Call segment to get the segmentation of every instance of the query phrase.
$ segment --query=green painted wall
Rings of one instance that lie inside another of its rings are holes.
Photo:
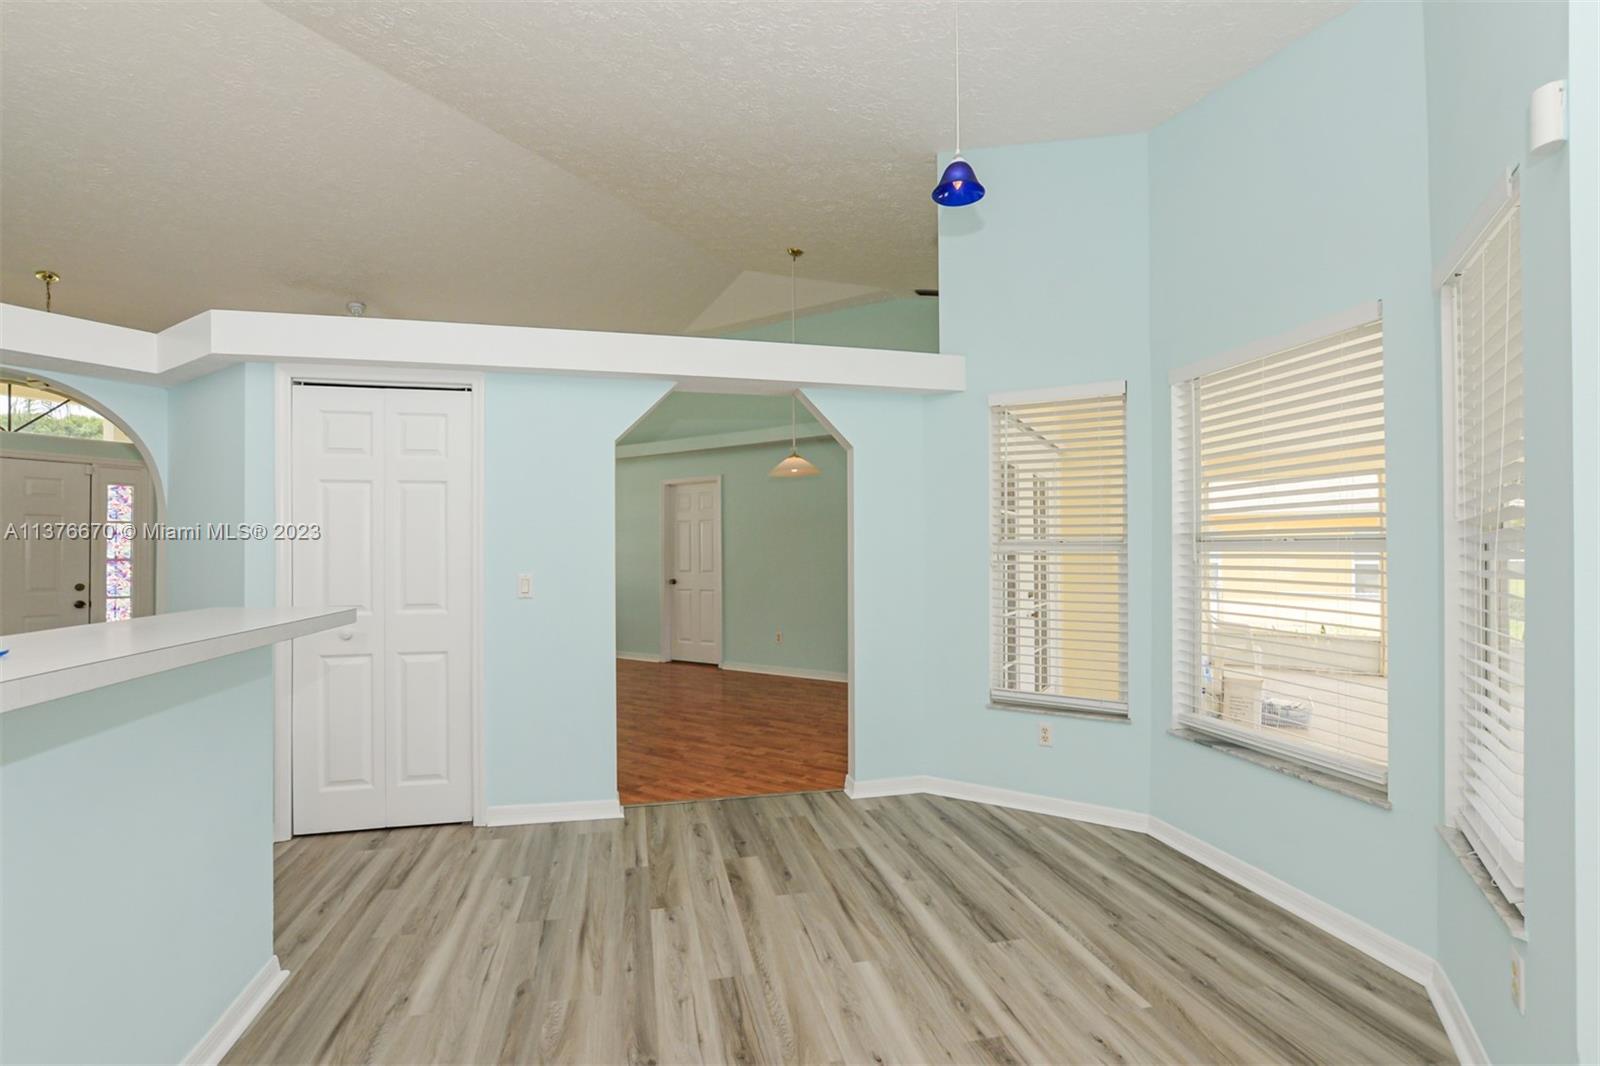
[[[619,444],[639,444],[681,440],[694,437],[789,427],[792,409],[801,435],[820,429],[815,418],[804,405],[791,406],[791,396],[700,393],[675,391],[667,396],[624,435]]]
[[[928,352],[939,352],[939,299],[924,297],[905,297],[801,316],[797,322],[795,340],[800,343]],[[784,341],[791,339],[789,321],[785,320],[726,334],[733,339]]]
[[[617,647],[624,653],[655,655],[660,653],[661,531],[661,485],[664,480],[705,476],[723,477],[724,662],[844,674],[847,669],[847,575],[846,454],[833,440],[802,441],[801,453],[821,467],[820,478],[780,482],[767,476],[769,470],[788,453],[787,443],[669,454],[617,460]],[[774,636],[782,629],[782,645]]]

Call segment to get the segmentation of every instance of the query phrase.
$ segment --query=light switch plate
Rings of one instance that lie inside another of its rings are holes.
[[[533,593],[533,578],[531,574],[524,573],[517,576],[517,594],[519,598],[531,598]]]

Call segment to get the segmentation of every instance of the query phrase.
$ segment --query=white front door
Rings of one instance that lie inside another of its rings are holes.
[[[355,606],[355,624],[294,641],[292,702],[293,832],[309,833],[470,820],[472,815],[470,731],[472,468],[471,397],[467,391],[296,385],[292,401],[292,521],[320,527],[320,537],[295,540],[293,547],[293,592],[295,605]]]
[[[90,606],[91,554],[94,542],[85,535],[91,516],[92,469],[88,464],[7,458],[0,465],[0,597],[0,633],[11,634],[88,623],[91,618]],[[62,536],[63,526],[82,526],[78,537]]]
[[[714,480],[671,484],[667,487],[668,559],[666,582],[671,659],[708,663],[721,663],[722,621],[722,574],[720,504],[720,484]]]

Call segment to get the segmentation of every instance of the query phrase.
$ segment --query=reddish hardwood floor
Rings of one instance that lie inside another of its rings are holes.
[[[847,687],[844,683],[725,671],[713,666],[685,663],[652,663],[618,660],[618,758],[620,799],[623,805],[842,788],[847,765]]]

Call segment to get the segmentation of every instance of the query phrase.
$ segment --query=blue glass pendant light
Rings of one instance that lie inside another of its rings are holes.
[[[960,77],[959,6],[958,2],[953,4],[955,52],[955,95],[956,99],[955,130],[956,154],[945,169],[931,196],[935,203],[943,207],[961,207],[975,203],[984,197],[986,190],[978,179],[972,166],[960,154]]]
[[[932,199],[942,207],[958,207],[971,205],[984,197],[986,189],[979,181],[971,165],[958,153],[944,170],[939,183],[932,192]]]

